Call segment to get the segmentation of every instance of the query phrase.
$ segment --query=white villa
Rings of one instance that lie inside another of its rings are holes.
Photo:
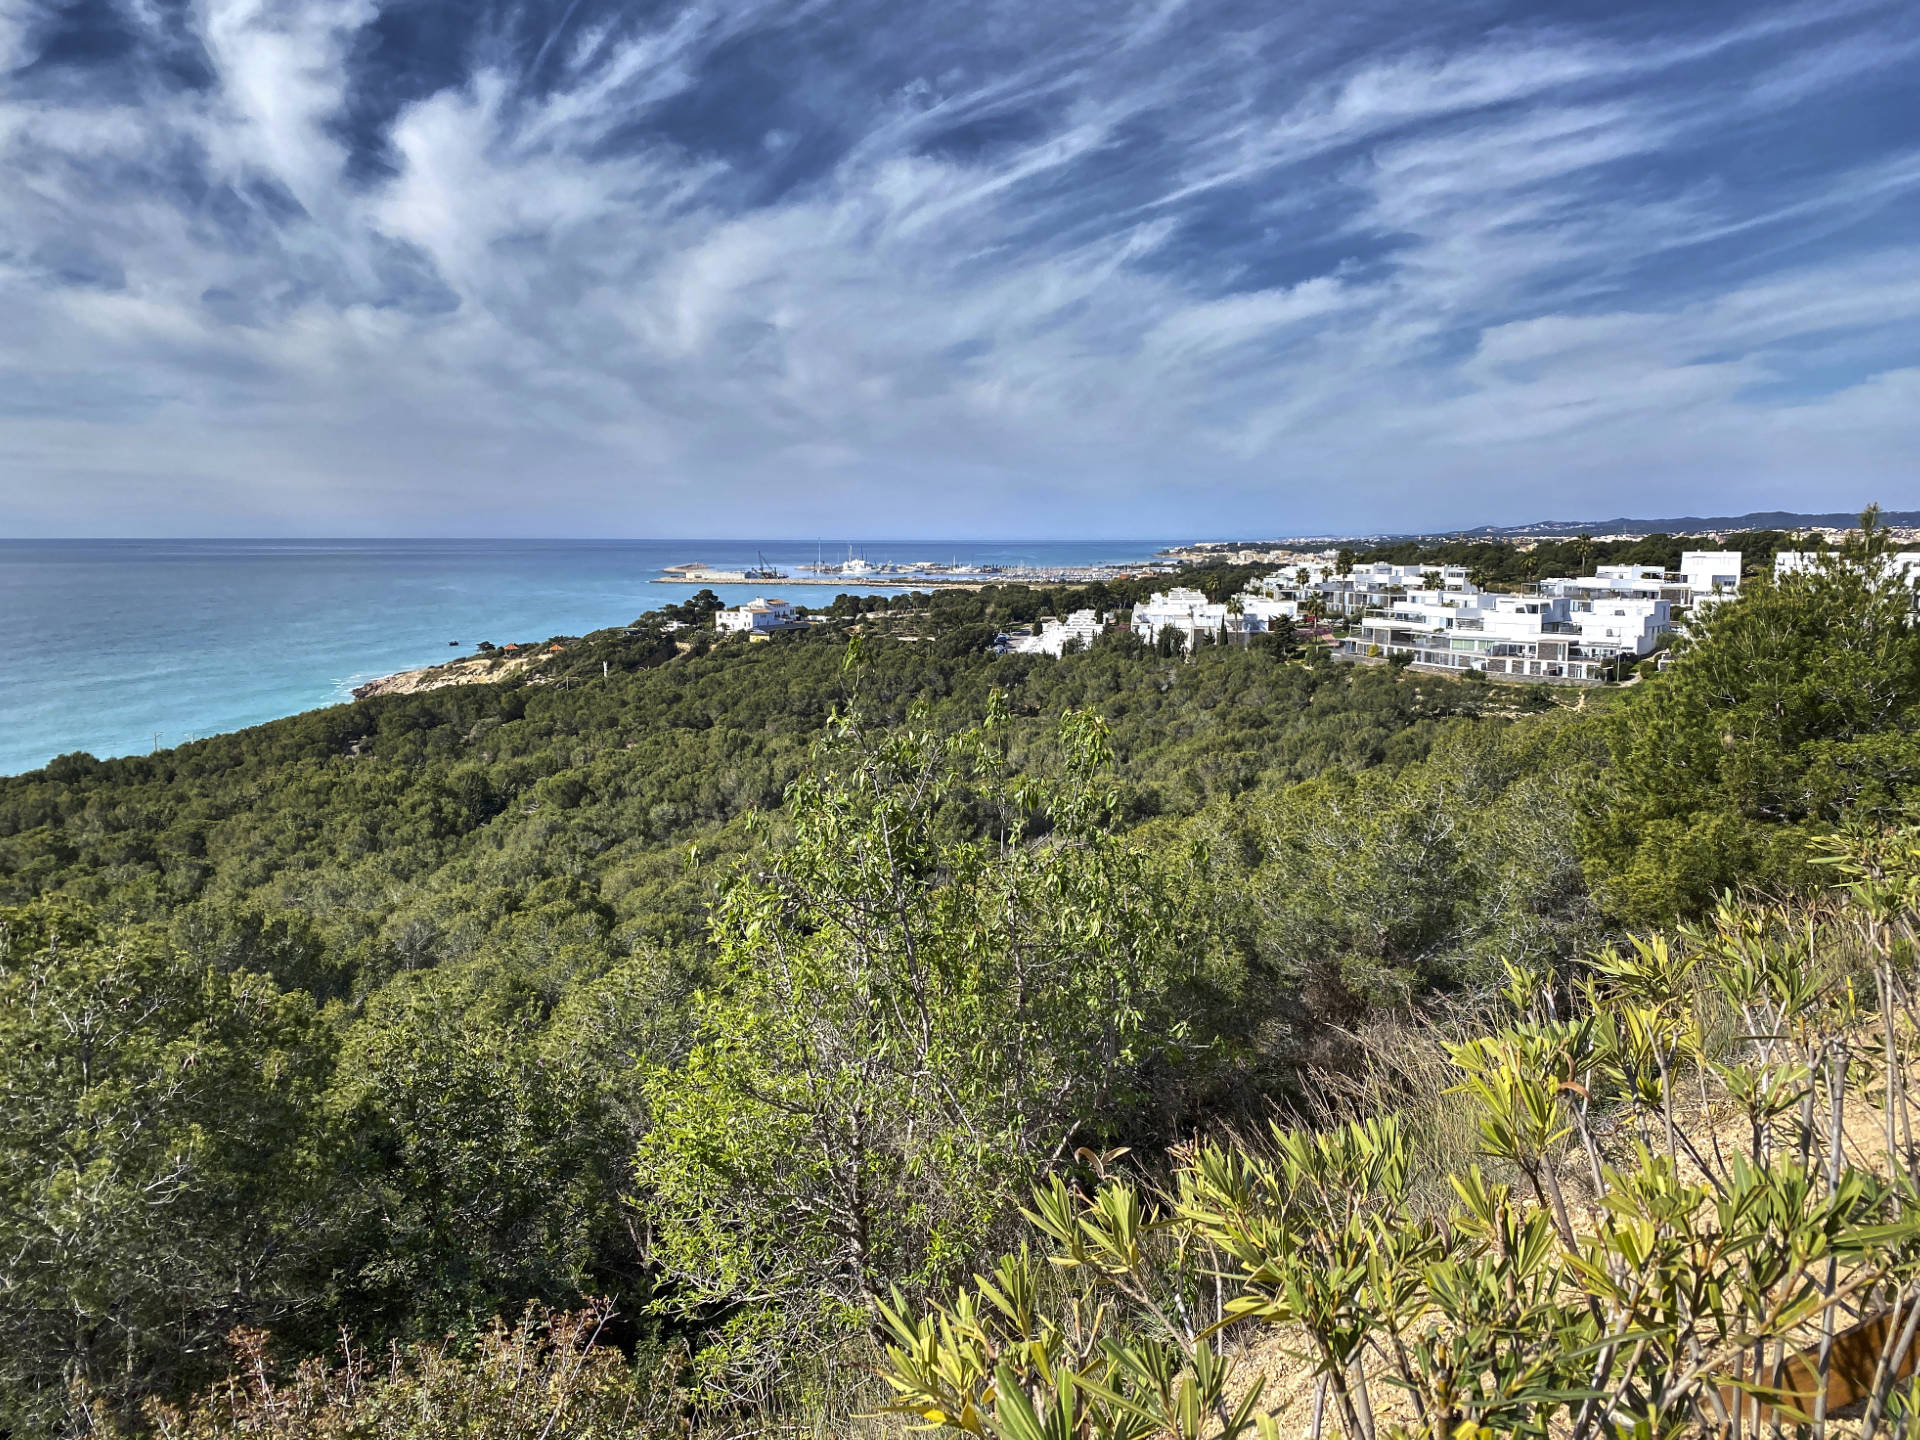
[[[1732,597],[1738,594],[1742,567],[1742,554],[1738,551],[1687,551],[1682,554],[1679,573],[1686,583],[1695,603],[1710,597]]]
[[[1074,612],[1065,621],[1050,617],[1043,619],[1040,634],[1014,634],[1000,636],[999,647],[1001,653],[1042,654],[1057,658],[1063,657],[1069,644],[1077,643],[1083,649],[1091,646],[1105,628],[1101,617],[1090,608]]]
[[[1660,566],[1599,566],[1594,576],[1556,577],[1543,580],[1539,587],[1542,593],[1560,595],[1578,599],[1617,598],[1640,600],[1664,599],[1672,604],[1683,606],[1690,600],[1692,592],[1685,580],[1672,580]]]
[[[1265,631],[1268,619],[1288,612],[1283,608],[1296,602],[1276,600],[1265,596],[1237,596],[1224,603],[1209,602],[1202,592],[1177,586],[1170,591],[1153,593],[1147,602],[1134,605],[1130,627],[1141,640],[1151,645],[1168,629],[1179,633],[1182,648],[1190,651],[1200,635],[1243,643],[1247,636]]]
[[[1609,659],[1628,652],[1637,657],[1652,653],[1662,635],[1672,631],[1675,623],[1672,603],[1665,599],[1617,597],[1569,599],[1570,620],[1580,629],[1582,649],[1589,655],[1605,653]]]
[[[721,633],[743,633],[752,636],[769,634],[790,628],[800,623],[794,613],[794,606],[782,599],[759,597],[738,608],[715,613],[716,630]]]
[[[1300,619],[1300,604],[1296,599],[1272,598],[1261,595],[1244,592],[1237,598],[1244,613],[1259,622],[1252,633],[1262,633],[1273,629],[1275,621],[1283,619],[1292,622]]]
[[[1824,560],[1829,562],[1839,559],[1835,551],[1821,552],[1780,552],[1775,555],[1774,574],[1776,581],[1792,573],[1807,572],[1817,569]],[[1889,573],[1898,575],[1912,584],[1920,585],[1920,551],[1890,552],[1883,556],[1883,563]]]
[[[1365,566],[1357,566],[1345,577],[1355,589],[1363,590],[1427,588],[1430,579],[1438,579],[1435,588],[1442,590],[1472,590],[1466,568],[1461,566],[1435,566],[1401,565],[1382,562],[1376,562]]]
[[[1337,575],[1337,567],[1330,561],[1309,561],[1294,565],[1284,566],[1272,573],[1250,583],[1246,593],[1258,593],[1278,598],[1291,598],[1301,590],[1332,579]]]
[[[1680,569],[1671,574],[1657,566],[1611,565],[1599,566],[1593,576],[1542,579],[1539,586],[1542,593],[1581,598],[1609,598],[1664,599],[1678,609],[1715,596],[1729,597],[1738,594],[1742,561],[1741,551],[1690,551],[1682,553]]]

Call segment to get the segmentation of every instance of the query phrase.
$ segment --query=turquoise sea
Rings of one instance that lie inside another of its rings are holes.
[[[0,775],[34,769],[63,752],[86,751],[101,758],[143,752],[346,700],[356,683],[471,652],[480,641],[530,641],[628,623],[644,611],[685,598],[701,586],[651,583],[665,566],[689,560],[737,570],[764,558],[780,568],[846,557],[845,544],[694,540],[649,541],[0,541],[0,606],[11,655],[0,675]],[[1065,565],[1144,560],[1167,542],[875,543],[858,547],[869,561]],[[779,589],[774,583],[712,587],[731,605]],[[806,585],[783,597],[800,604],[827,604],[837,589]]]

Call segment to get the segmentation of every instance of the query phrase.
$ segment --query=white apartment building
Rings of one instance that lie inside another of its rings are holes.
[[[1649,654],[1658,635],[1671,627],[1671,603],[1657,599],[1576,599],[1563,595],[1450,594],[1431,590],[1415,592],[1362,616],[1357,633],[1343,643],[1342,653],[1355,658],[1381,658],[1407,654],[1416,665],[1446,671],[1480,670],[1490,674],[1589,682],[1604,680],[1606,666],[1624,654]]]
[[[1057,659],[1064,655],[1069,644],[1078,644],[1081,649],[1090,647],[1103,631],[1104,625],[1100,616],[1090,608],[1071,613],[1064,621],[1050,617],[1043,619],[1040,634],[1013,634],[999,636],[998,648],[1002,653],[1043,654]]]
[[[1668,600],[1618,596],[1597,596],[1585,598],[1569,598],[1569,620],[1579,628],[1583,657],[1611,659],[1623,653],[1642,656],[1652,653],[1661,635],[1672,631],[1674,624],[1672,603]]]
[[[1465,567],[1402,565],[1379,562],[1356,566],[1351,572],[1341,573],[1328,563],[1287,566],[1248,587],[1246,594],[1291,600],[1318,615],[1356,616],[1371,608],[1380,608],[1409,591],[1430,588],[1456,594],[1477,593]]]
[[[748,603],[735,609],[718,611],[715,615],[716,630],[720,633],[744,633],[750,636],[768,634],[789,628],[799,623],[791,604],[781,599],[758,597]]]

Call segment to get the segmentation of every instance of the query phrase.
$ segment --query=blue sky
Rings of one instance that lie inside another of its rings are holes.
[[[1418,528],[1535,519],[1920,505],[1920,25],[1912,2],[1663,5],[1063,0],[515,4],[473,0],[0,0],[0,534],[1208,536]]]

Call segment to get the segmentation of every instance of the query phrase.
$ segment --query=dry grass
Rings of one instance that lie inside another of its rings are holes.
[[[1457,1203],[1449,1179],[1478,1163],[1492,1180],[1512,1184],[1519,1176],[1513,1167],[1487,1157],[1477,1108],[1468,1096],[1452,1092],[1460,1074],[1448,1058],[1447,1045],[1487,1030],[1489,1018],[1475,1011],[1454,1010],[1376,1019],[1349,1033],[1354,1060],[1342,1071],[1316,1070],[1309,1075],[1309,1099],[1320,1123],[1333,1124],[1371,1116],[1396,1115],[1412,1144],[1416,1162],[1408,1206],[1418,1216],[1446,1214]]]

